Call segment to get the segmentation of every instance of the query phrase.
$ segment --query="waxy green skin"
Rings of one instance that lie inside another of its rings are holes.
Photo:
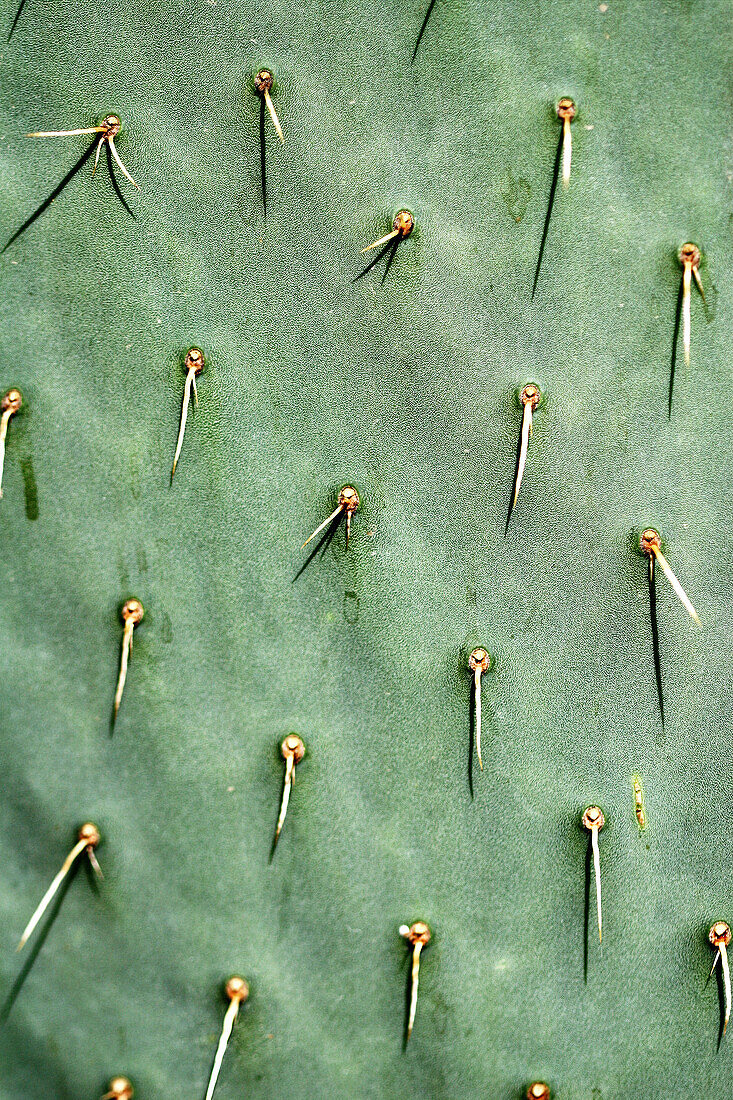
[[[246,975],[253,993],[233,1032],[217,1095],[514,1100],[540,1078],[563,1100],[722,1095],[730,1080],[729,1043],[715,1054],[719,1010],[706,934],[712,920],[733,913],[729,859],[731,578],[730,289],[728,51],[725,4],[547,4],[438,0],[413,66],[423,0],[204,5],[131,3],[113,13],[89,0],[29,1],[9,46],[4,46],[0,224],[6,240],[79,157],[87,139],[27,140],[26,130],[89,124],[113,110],[124,122],[116,145],[142,192],[122,187],[136,221],[89,165],[2,258],[0,391],[17,384],[26,402],[9,432],[1,510],[0,685],[3,987],[17,976],[16,940],[84,819],[100,825],[105,879],[97,896],[79,872],[0,1037],[0,1092],[9,1100],[98,1097],[113,1073],[128,1073],[140,1098],[203,1094],[224,1009],[220,985],[232,971]],[[633,540],[651,522],[705,625],[696,632],[660,575],[657,599],[668,725],[662,742],[653,674],[645,561]],[[703,280],[719,307],[709,325],[694,295],[691,367],[678,360],[672,421],[666,419],[670,343],[680,271],[675,252],[688,239],[703,248]],[[591,942],[587,985],[583,982],[584,806],[603,805],[603,958]],[[576,100],[571,188],[558,192],[535,303],[530,294],[559,129],[554,106],[562,94]],[[295,583],[302,543],[350,482],[362,496],[347,554],[342,531]],[[421,918],[435,933],[422,961],[417,1019],[407,1055],[401,1049],[408,961],[397,926]],[[496,663],[482,681],[484,768],[469,799],[469,651],[486,643]],[[259,180],[259,103],[250,82],[260,66],[272,68],[284,146],[268,126],[268,219],[263,226]],[[504,535],[521,415],[515,393],[530,379],[543,389],[518,506]],[[172,490],[168,483],[180,412],[182,355],[196,344],[208,360]],[[114,737],[107,727],[119,662],[120,604],[133,594],[145,603]],[[417,218],[382,287],[358,254],[406,206]],[[308,743],[274,864],[267,863],[283,780],[279,743],[293,729]],[[638,836],[631,775],[642,776],[650,827]]]

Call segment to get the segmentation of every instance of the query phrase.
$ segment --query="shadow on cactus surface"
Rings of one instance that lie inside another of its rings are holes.
[[[733,916],[730,859],[733,442],[729,433],[731,305],[729,46],[724,3],[438,2],[411,63],[425,0],[124,5],[29,0],[3,55],[0,230],[6,242],[83,154],[87,137],[32,141],[26,131],[90,126],[112,111],[123,120],[118,153],[142,190],[122,189],[136,220],[123,209],[106,172],[86,165],[2,258],[0,389],[20,388],[25,404],[9,425],[0,518],[4,577],[0,607],[3,989],[10,991],[20,969],[16,940],[85,820],[101,828],[99,893],[77,874],[0,1035],[0,1093],[9,1100],[97,1100],[114,1074],[129,1074],[139,1098],[203,1096],[224,1014],[223,981],[241,973],[252,989],[233,1030],[216,1097],[522,1098],[530,1081],[547,1080],[557,1100],[718,1097],[730,1086],[731,1036],[715,1052],[720,1015],[707,928]],[[666,722],[663,734],[656,695],[645,562],[637,534],[652,524],[704,624],[695,628],[660,574],[656,594]],[[705,292],[720,299],[711,323],[693,294],[691,366],[678,354],[672,417],[667,419],[670,348],[685,241],[700,244]],[[602,807],[603,952],[591,936],[584,983],[585,806]],[[574,99],[572,183],[557,191],[536,297],[530,295],[559,135],[555,106],[562,95]],[[413,1038],[402,1052],[409,953],[397,930],[420,919],[430,924]],[[303,540],[329,515],[344,484],[360,492],[347,553],[343,527],[300,575]],[[494,658],[483,680],[482,770],[469,797],[470,651],[480,645]],[[412,210],[417,228],[398,248],[383,286],[379,269],[357,282],[363,246],[385,234],[399,209]],[[520,495],[505,536],[521,415],[517,392],[530,380],[542,389]],[[114,735],[108,725],[121,651],[120,605],[133,595],[145,604]],[[194,345],[207,355],[172,488],[169,484],[185,379],[182,357]],[[266,125],[267,221],[263,223],[258,100],[252,76],[266,65],[285,143]],[[280,742],[292,731],[306,743],[274,861],[267,863],[284,782]],[[638,831],[632,780],[642,779],[648,827]]]

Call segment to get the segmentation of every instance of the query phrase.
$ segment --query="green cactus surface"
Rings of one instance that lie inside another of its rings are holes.
[[[94,177],[90,159],[0,257],[0,391],[18,386],[25,405],[9,423],[0,517],[0,864],[1,1097],[5,1100],[98,1100],[116,1073],[133,1079],[137,1100],[203,1096],[227,1005],[223,982],[240,973],[251,985],[223,1062],[216,1099],[522,1100],[531,1081],[547,1080],[555,1100],[716,1100],[731,1090],[732,1034],[717,1045],[722,1011],[706,932],[715,919],[733,921],[731,711],[733,442],[730,433],[731,255],[730,6],[725,2],[436,0],[414,61],[412,55],[428,0],[281,0],[277,3],[28,1],[2,54],[0,230],[8,241],[77,163],[93,137],[29,138],[25,132],[93,126],[111,111],[123,120],[115,147],[141,191],[118,174],[119,201],[103,154]],[[84,859],[33,942],[15,954],[23,928],[86,820],[99,825],[102,881],[95,885]],[[637,538],[651,524],[703,623],[696,628],[659,571],[656,590],[666,726],[659,722],[646,565]],[[678,352],[671,419],[666,408],[682,242],[700,245],[708,315],[693,283],[691,364]],[[562,95],[576,100],[571,186],[558,186],[536,296],[530,297],[560,130],[554,106]],[[599,948],[582,812],[591,803],[602,807],[603,947]],[[522,414],[517,393],[529,381],[542,388],[519,499],[505,534]],[[428,921],[414,1034],[403,1049],[410,951],[398,928]],[[343,524],[316,555],[302,542],[332,512],[344,484],[361,494],[347,552]],[[122,640],[121,605],[131,596],[144,603],[117,723],[110,722]],[[482,679],[483,772],[472,751],[470,650],[481,644],[494,660]],[[305,741],[281,838],[270,860],[285,771],[279,744],[292,731]],[[266,65],[285,144],[265,113],[267,216],[261,199],[260,104],[252,79]],[[206,354],[172,486],[187,348]],[[416,219],[388,268],[360,250],[387,232],[400,208]],[[646,829],[635,818],[634,775],[644,787]]]

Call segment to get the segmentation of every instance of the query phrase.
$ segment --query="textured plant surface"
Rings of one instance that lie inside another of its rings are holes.
[[[0,681],[3,990],[10,991],[24,960],[13,951],[25,923],[85,819],[101,826],[99,892],[80,870],[0,1034],[0,1091],[7,1100],[96,1099],[113,1073],[129,1073],[144,1098],[203,1095],[225,1006],[221,983],[238,971],[253,991],[235,1026],[217,1096],[520,1098],[530,1080],[546,1079],[558,1100],[717,1097],[730,1087],[731,1042],[716,1050],[719,1009],[706,928],[733,915],[730,875],[731,444],[730,36],[728,3],[437,1],[413,65],[423,0],[92,4],[89,0],[28,1],[3,58],[0,225],[7,240],[81,155],[88,139],[28,140],[25,131],[91,125],[112,110],[124,120],[117,146],[141,193],[120,182],[135,219],[122,208],[103,161],[94,179],[89,164],[2,257],[0,389],[21,388],[26,406],[10,425],[1,518]],[[667,726],[662,734],[655,692],[645,565],[631,534],[650,522],[662,532],[668,557],[704,621],[697,631],[660,577],[658,601]],[[697,241],[714,319],[692,298],[692,364],[678,363],[672,421],[665,412],[681,242]],[[587,984],[582,973],[586,838],[579,815],[593,801],[603,807],[604,953],[590,937]],[[562,94],[576,99],[571,188],[557,197],[535,302],[529,299],[559,131],[553,107]],[[350,481],[362,495],[347,555],[342,530],[296,581],[302,543]],[[496,659],[484,682],[483,772],[468,786],[470,649],[481,643]],[[543,388],[518,507],[504,536],[520,418],[516,389],[530,380]],[[396,929],[419,918],[429,922],[415,1032],[402,1053],[408,952]],[[284,146],[267,120],[268,214],[264,224],[259,186],[259,103],[250,83],[260,65],[272,67]],[[357,255],[407,206],[417,221],[381,286],[381,268],[352,283],[368,258]],[[208,355],[173,487],[168,485],[183,388],[182,353],[195,343]],[[121,641],[120,604],[131,595],[145,603],[116,731],[108,730]],[[267,864],[284,774],[278,743],[292,730],[307,743],[275,861]],[[631,781],[642,775],[649,828],[638,833]]]

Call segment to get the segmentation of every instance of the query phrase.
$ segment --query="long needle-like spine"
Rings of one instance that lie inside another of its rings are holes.
[[[6,408],[0,417],[0,498],[2,498],[2,483],[4,468],[5,448],[5,444],[8,426],[10,419],[14,411],[10,408]]]
[[[404,1041],[406,1047],[412,1033],[416,1012],[418,992],[420,958],[422,948],[430,942],[431,936],[431,931],[428,925],[423,921],[418,921],[409,926],[401,925],[399,929],[400,935],[404,937],[412,947],[412,957],[409,1006],[407,1024]]]
[[[481,749],[482,715],[481,680],[482,674],[487,671],[490,666],[491,659],[487,650],[482,647],[478,647],[471,652],[468,659],[468,667],[473,673],[474,701],[474,720],[476,753],[482,772],[483,768]]]
[[[105,141],[105,136],[103,135],[97,143],[93,168],[92,177],[96,174],[100,157],[101,151]]]
[[[139,186],[130,174],[122,162],[115,145],[113,137],[111,133],[107,135],[106,139],[113,157],[118,166],[128,180],[135,188],[139,190]]]
[[[264,89],[263,95],[273,123],[281,143],[284,143],[284,135],[272,100],[268,89]]]
[[[305,746],[302,740],[297,734],[291,733],[282,742],[280,748],[281,753],[286,762],[286,766],[280,810],[271,851],[271,859],[274,854],[285,820],[295,776],[295,768],[302,760],[305,754]]]
[[[729,962],[727,951],[726,943],[721,943],[719,948],[723,977],[725,1003],[724,1016],[724,1022],[722,1031],[721,1040],[725,1035],[731,1013],[731,982]]]
[[[599,828],[596,826],[591,829],[591,839],[593,855],[596,891],[597,911],[597,918],[599,937],[599,943],[602,943],[602,906],[601,885],[600,866],[599,835]]]
[[[351,485],[346,485],[339,491],[337,506],[334,510],[316,529],[303,544],[303,548],[331,523],[339,517],[343,511],[346,515],[346,549],[348,550],[351,525],[351,516],[360,507],[360,499],[357,490]]]
[[[683,338],[683,347],[685,363],[688,367],[690,363],[691,331],[691,288],[692,266],[691,261],[685,260],[683,264],[683,283],[682,306]]]
[[[133,620],[128,618],[124,624],[120,669],[118,679],[117,687],[114,699],[114,715],[116,719],[119,710],[125,685],[128,667],[129,657],[132,651],[134,623]]]
[[[483,767],[481,749],[481,726],[482,722],[481,685],[481,680],[482,670],[478,665],[474,671],[474,691],[475,711],[476,733],[476,750],[480,768],[483,772]]]
[[[400,235],[400,230],[394,229],[389,233],[361,250],[359,254],[363,254],[386,243]]]
[[[28,923],[23,933],[17,948],[19,952],[28,940],[78,857],[89,845],[88,838],[82,838],[73,847],[64,861],[60,870],[54,878]]]
[[[303,549],[311,541],[340,514],[344,507],[340,502],[331,515],[321,524],[315,530],[304,543],[302,547]]]
[[[412,61],[414,62],[423,36],[425,31],[436,0],[430,0],[422,23],[420,29],[413,52]]]
[[[582,815],[582,826],[589,831],[593,858],[596,893],[597,918],[599,941],[602,947],[602,906],[599,837],[600,829],[605,825],[605,818],[601,809],[597,806],[588,806]],[[587,886],[589,887],[589,880]]]
[[[692,273],[703,302],[703,304],[706,308],[707,304],[699,270],[699,266],[693,262],[692,269]]]
[[[731,941],[731,929],[726,921],[716,921],[710,928],[708,935],[709,941],[716,951],[708,982],[712,976],[719,960],[721,964],[724,999],[723,1025],[720,1031],[718,1045],[719,1046],[725,1036],[731,1013],[731,982],[729,962],[727,948]]]
[[[2,496],[2,483],[4,467],[6,436],[10,419],[22,408],[23,399],[19,390],[12,388],[5,393],[0,400],[0,500]]]
[[[276,846],[286,817],[292,785],[294,778],[295,759],[293,754],[286,756],[286,767],[281,805],[274,838],[274,846]]]
[[[97,859],[93,844],[87,844],[87,856],[93,871],[97,878],[101,880],[104,879],[104,875]]]
[[[418,993],[420,957],[422,949],[424,945],[420,939],[413,943],[411,978],[411,991],[406,1040],[409,1041],[413,1029],[416,1013]]]
[[[655,676],[662,727],[664,726],[664,710],[663,687],[659,641],[656,600],[655,558],[652,552],[648,556],[648,577],[650,608],[650,616]]]
[[[386,245],[391,241],[395,242],[390,252],[382,282],[386,277],[400,241],[410,236],[415,226],[415,221],[411,211],[404,209],[397,212],[392,222],[392,231],[377,240],[362,250],[360,254],[370,251],[382,245]],[[372,265],[380,260],[382,253],[378,258],[362,272],[362,275],[371,269]]]
[[[182,448],[189,407],[192,385],[195,391],[195,371],[193,367],[190,367],[187,372],[181,412],[179,432],[174,457],[171,474],[171,483],[172,483],[176,468]]]
[[[206,1094],[206,1100],[211,1100],[216,1086],[221,1067],[233,1026],[239,1011],[241,1001],[238,997],[233,997],[225,1015],[221,1034],[219,1040],[210,1077]]]
[[[520,450],[517,469],[512,505],[512,510],[516,505],[526,463],[529,439],[532,433],[532,417],[533,413],[532,402],[528,400],[524,405],[522,421]]]
[[[711,979],[715,971],[720,955],[720,948],[718,947],[715,954],[713,963],[708,977],[708,981]]]
[[[71,130],[55,131],[33,132],[26,134],[27,137],[52,137],[65,136],[88,135],[104,132],[105,126],[95,126],[97,127],[79,128]]]
[[[570,178],[571,156],[571,145],[570,124],[576,113],[576,107],[572,99],[564,96],[558,103],[556,109],[557,117],[562,121],[562,128],[559,136],[553,168],[552,180],[532,289],[532,298],[534,299],[536,291],[546,244],[562,159],[562,171],[563,185],[567,186]]]
[[[562,164],[562,178],[564,187],[569,186],[571,171],[572,146],[571,129],[571,118],[566,114],[563,118],[563,141]]]
[[[538,282],[553,209],[562,153],[563,139],[561,134],[557,144],[547,208],[540,245],[533,283],[532,292],[532,297],[534,300]]]
[[[266,163],[266,149],[264,125],[264,109],[266,105],[272,121],[280,141],[284,144],[284,136],[270,93],[274,83],[274,77],[271,71],[267,69],[262,69],[254,76],[254,89],[261,98],[261,103],[259,127],[260,133],[260,153],[263,208],[265,217],[267,212]]]
[[[665,558],[658,546],[652,544],[651,549],[673,589],[692,619],[697,625],[701,625],[699,616],[674,573]]]
[[[121,610],[121,616],[124,626],[119,677],[114,701],[113,724],[116,720],[125,684],[129,658],[132,652],[134,627],[144,618],[144,608],[140,601],[134,598],[126,601]]]

